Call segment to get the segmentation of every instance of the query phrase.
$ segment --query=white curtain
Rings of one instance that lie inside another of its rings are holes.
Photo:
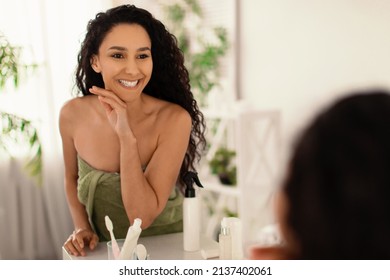
[[[73,77],[77,54],[88,21],[98,12],[111,7],[111,1],[105,0],[72,0],[51,1],[47,0],[0,0],[0,30],[12,44],[23,47],[22,57],[26,63],[37,63],[38,67],[36,71],[23,79],[20,87],[16,91],[10,87],[0,93],[0,110],[15,114],[31,120],[39,130],[39,136],[42,143],[43,165],[43,183],[40,187],[24,170],[25,155],[17,151],[12,158],[1,153],[0,157],[0,259],[54,259],[61,258],[61,246],[73,228],[63,188],[63,165],[61,143],[58,127],[59,110],[64,102],[71,98],[74,85]]]

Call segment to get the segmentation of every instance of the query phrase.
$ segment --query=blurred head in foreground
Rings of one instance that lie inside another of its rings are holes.
[[[373,90],[369,91],[352,92],[334,103],[319,114],[309,125],[298,138],[294,147],[287,176],[277,200],[277,212],[285,244],[277,248],[256,248],[251,253],[251,258],[318,259],[390,259],[390,245],[388,241],[390,234],[390,93],[384,90]]]

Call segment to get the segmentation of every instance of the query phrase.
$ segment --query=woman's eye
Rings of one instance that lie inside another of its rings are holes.
[[[145,59],[149,57],[149,55],[145,54],[142,54],[138,55],[138,58],[143,59]]]
[[[112,57],[118,59],[123,58],[123,55],[121,54],[113,54]]]

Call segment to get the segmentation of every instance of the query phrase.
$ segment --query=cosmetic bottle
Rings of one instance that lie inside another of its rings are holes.
[[[204,188],[203,187],[200,182],[196,172],[188,171],[184,177],[185,189],[185,193],[183,203],[183,247],[185,251],[196,251],[200,249],[200,209],[198,197],[196,195],[196,191],[193,185],[195,182],[197,186]]]
[[[242,224],[240,219],[236,217],[227,217],[225,218],[226,227],[230,228],[231,242],[231,258],[235,260],[239,260],[243,259],[243,250],[242,229]]]
[[[129,228],[121,251],[119,257],[120,260],[128,260],[132,259],[134,250],[136,248],[138,240],[142,230],[141,228],[142,220],[138,218],[135,218],[133,224]]]
[[[230,229],[227,224],[226,218],[223,218],[221,222],[221,230],[219,236],[219,259],[224,260],[228,260],[232,259],[232,240],[230,232]]]

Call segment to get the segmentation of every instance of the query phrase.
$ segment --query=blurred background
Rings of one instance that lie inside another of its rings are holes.
[[[16,0],[12,1],[0,0],[0,225],[0,259],[61,259],[61,245],[73,230],[63,188],[63,167],[61,143],[58,127],[58,114],[63,103],[75,96],[74,77],[78,51],[88,22],[96,13],[121,4],[132,4],[148,10],[175,34],[184,53],[190,74],[193,91],[206,117],[208,126],[208,147],[198,169],[205,189],[199,192],[203,202],[202,231],[213,238],[217,235],[221,218],[225,216],[236,216],[242,219],[245,245],[261,241],[263,230],[274,223],[272,196],[283,180],[290,150],[296,135],[312,116],[325,105],[353,89],[373,87],[390,88],[390,1],[382,0],[178,0],[142,0],[134,1],[104,0]]]

